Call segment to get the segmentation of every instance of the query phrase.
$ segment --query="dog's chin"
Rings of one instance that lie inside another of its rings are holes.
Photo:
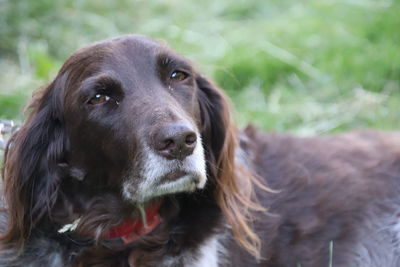
[[[147,202],[155,198],[163,196],[168,195],[185,192],[193,192],[197,189],[203,189],[207,181],[205,173],[186,172],[177,170],[177,171],[171,172],[156,179],[153,179],[153,183],[144,183],[139,185],[135,185],[131,183],[125,183],[123,190],[124,196],[128,201],[139,204]]]

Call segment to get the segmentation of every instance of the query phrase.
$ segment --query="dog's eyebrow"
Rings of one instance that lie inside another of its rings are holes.
[[[173,63],[174,61],[175,60],[170,57],[165,55],[160,55],[161,60],[161,64],[164,65],[168,65]]]
[[[160,53],[158,56],[159,60],[159,64],[162,66],[167,66],[178,67],[183,68],[187,70],[192,70],[193,68],[191,64],[186,60],[180,57],[166,53]]]
[[[101,73],[94,76],[88,77],[87,79],[83,80],[80,86],[81,89],[84,90],[88,88],[92,88],[96,86],[102,86],[119,85],[120,83],[118,79],[113,75],[109,73]]]

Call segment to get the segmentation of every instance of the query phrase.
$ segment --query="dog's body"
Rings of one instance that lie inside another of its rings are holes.
[[[261,266],[371,266],[400,266],[400,175],[400,152],[399,133],[388,133],[372,131],[358,132],[331,136],[299,138],[275,134],[264,134],[248,128],[242,143],[249,164],[271,187],[280,191],[276,194],[267,194],[260,192],[259,199],[269,210],[270,215],[259,216],[256,227],[264,242],[263,252],[267,260]],[[241,266],[259,266],[239,253],[231,253],[231,260]]]
[[[400,266],[400,133],[363,132],[328,137],[300,138],[260,133],[250,127],[238,134],[229,117],[229,108],[222,92],[194,71],[190,63],[161,44],[140,36],[124,36],[99,43],[79,51],[67,60],[54,82],[34,100],[30,117],[10,141],[5,158],[4,179],[5,199],[2,205],[8,210],[0,214],[0,231],[4,234],[1,240],[0,266],[196,266],[200,267],[235,266],[330,266],[378,266],[393,267]],[[258,181],[277,191],[272,193]],[[256,200],[269,211],[263,210]]]

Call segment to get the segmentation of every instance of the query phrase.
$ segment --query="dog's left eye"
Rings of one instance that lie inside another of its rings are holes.
[[[186,73],[182,71],[175,71],[171,73],[170,78],[172,80],[178,82],[182,81],[188,78],[189,75]]]
[[[88,103],[92,105],[96,105],[104,103],[110,100],[110,97],[106,95],[98,93],[94,97],[90,99]]]

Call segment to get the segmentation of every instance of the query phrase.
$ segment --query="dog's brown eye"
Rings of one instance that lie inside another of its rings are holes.
[[[96,105],[104,103],[110,100],[110,97],[106,95],[100,94],[96,94],[91,100],[90,98],[89,104],[94,105]]]
[[[184,72],[180,71],[176,71],[172,72],[172,73],[170,77],[171,80],[179,82],[185,80],[188,76],[188,74]]]

